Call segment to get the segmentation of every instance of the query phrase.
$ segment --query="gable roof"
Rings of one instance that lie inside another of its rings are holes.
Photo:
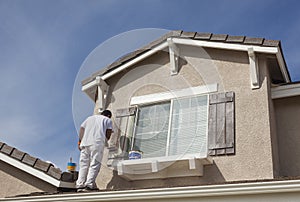
[[[74,188],[75,184],[74,183],[76,177],[71,173],[63,172],[52,164],[30,155],[26,153],[8,145],[0,141],[0,160],[8,164],[36,177],[52,185],[57,187]]]
[[[101,69],[101,70],[96,72],[89,77],[82,81],[82,86],[83,86],[94,80],[98,76],[102,76],[112,71],[128,62],[154,48],[171,37],[186,39],[191,39],[197,41],[203,41],[220,43],[231,44],[250,45],[264,47],[276,47],[278,48],[284,64],[284,69],[287,79],[288,82],[290,82],[290,75],[286,66],[285,60],[281,54],[282,53],[281,42],[278,40],[273,40],[262,38],[243,36],[233,36],[226,34],[218,34],[198,32],[187,32],[179,30],[180,31],[171,31],[154,41],[143,47],[125,55],[121,57],[117,60],[106,67]]]

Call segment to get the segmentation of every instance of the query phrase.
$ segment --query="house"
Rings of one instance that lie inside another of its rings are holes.
[[[114,133],[105,152],[100,173],[97,179],[98,188],[107,191],[97,193],[71,194],[15,199],[25,201],[70,201],[74,200],[91,201],[145,201],[149,200],[166,201],[224,201],[235,200],[258,201],[297,201],[300,196],[300,163],[299,156],[300,104],[300,83],[291,81],[282,51],[280,41],[242,36],[193,32],[173,31],[144,47],[122,57],[110,65],[82,81],[82,89],[95,104],[94,114],[107,108],[113,111]],[[131,159],[140,155],[141,158]]]
[[[30,155],[26,153],[8,145],[0,141],[0,199],[6,197],[11,197],[19,195],[26,195],[38,192],[51,193],[55,193],[61,190],[71,189],[75,189],[75,183],[77,176],[77,172],[63,172],[52,164]]]
[[[297,145],[298,122],[300,118],[298,102],[299,84],[291,82],[279,41],[256,38],[205,33],[175,31],[169,33],[145,47],[123,57],[103,70],[97,72],[82,82],[82,89],[95,103],[95,112],[108,108],[112,110],[117,130],[109,144],[107,161],[102,164],[108,166],[102,169],[98,182],[102,188],[116,187],[122,189],[128,187],[141,188],[182,186],[232,182],[246,180],[268,180],[286,176],[298,176]],[[143,151],[141,160],[128,160],[128,153],[131,149]]]

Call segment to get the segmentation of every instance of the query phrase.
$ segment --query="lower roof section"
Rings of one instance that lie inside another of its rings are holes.
[[[152,201],[215,201],[219,202],[230,201],[270,201],[274,202],[285,201],[299,201],[300,195],[300,180],[283,180],[281,181],[269,181],[245,183],[222,184],[216,185],[196,186],[169,188],[164,188],[118,191],[109,191],[85,193],[65,194],[43,196],[27,197],[14,198],[0,199],[0,201],[20,201],[24,202],[53,201],[128,201],[141,201],[143,202]]]
[[[272,88],[271,91],[272,99],[286,98],[287,97],[300,96],[300,82],[293,82],[295,83],[290,83],[283,85],[277,86]]]

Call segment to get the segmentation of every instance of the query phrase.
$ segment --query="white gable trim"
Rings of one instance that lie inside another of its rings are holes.
[[[163,50],[169,47],[169,44],[171,41],[174,47],[177,44],[194,46],[212,48],[232,50],[249,52],[247,50],[253,50],[253,53],[258,52],[258,53],[275,54],[279,64],[281,71],[286,82],[290,82],[290,79],[288,75],[287,68],[285,64],[283,56],[279,47],[265,47],[253,45],[237,44],[218,42],[205,41],[189,39],[170,37],[166,41],[146,52],[124,64],[109,72],[101,76],[101,80],[105,80],[111,77],[125,69],[137,63],[154,54],[159,51]],[[88,89],[94,87],[98,83],[94,80],[82,86],[82,91],[87,92]],[[169,57],[174,59],[174,63],[176,59],[173,55]],[[172,66],[173,70],[175,68],[176,73],[176,66]]]
[[[196,46],[212,48],[216,48],[223,49],[231,50],[244,51],[248,52],[249,49],[253,49],[253,52],[264,53],[271,54],[275,54],[279,64],[282,73],[286,82],[290,82],[289,76],[288,75],[287,68],[284,61],[283,56],[279,47],[266,47],[251,45],[238,44],[234,44],[218,42],[203,41],[197,40],[187,39],[177,38],[173,38],[173,42],[178,44]]]
[[[36,169],[23,163],[8,156],[2,153],[0,153],[0,160],[14,167],[23,171],[40,179],[43,181],[47,182],[52,185],[56,187],[75,188],[74,183],[72,183],[62,182],[48,175],[43,172]]]
[[[123,70],[137,63],[154,54],[161,50],[162,50],[168,47],[168,44],[165,40],[165,42],[157,46],[141,55],[126,63],[102,76],[100,77],[104,80],[108,79],[109,78]]]

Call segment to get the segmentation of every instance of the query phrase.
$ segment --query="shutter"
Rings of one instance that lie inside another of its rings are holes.
[[[211,94],[209,98],[209,112],[208,135],[208,143],[209,155],[216,155],[235,154],[235,116],[234,101],[235,95],[234,97],[234,92],[225,92],[227,93]]]
[[[131,107],[127,108],[121,109],[116,110],[114,124],[114,132],[111,137],[109,141],[109,148],[108,146],[109,154],[109,159],[126,159],[128,156],[128,152],[131,142],[131,140],[133,132],[135,117],[137,109],[136,107]]]

